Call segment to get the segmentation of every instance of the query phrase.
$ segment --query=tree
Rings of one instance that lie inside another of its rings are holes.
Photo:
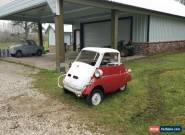
[[[19,26],[23,28],[24,30],[24,38],[25,40],[28,39],[29,33],[32,32],[38,32],[38,30],[37,23],[32,22],[20,21],[13,21],[13,25],[15,26]]]
[[[185,4],[185,0],[175,0],[183,4],[184,6]]]

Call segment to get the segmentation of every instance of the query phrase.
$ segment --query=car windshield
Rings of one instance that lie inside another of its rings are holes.
[[[78,56],[76,60],[76,61],[85,63],[90,65],[95,66],[96,63],[99,57],[99,53],[91,51],[84,50],[82,51],[81,52]]]
[[[35,41],[31,40],[27,40],[26,42],[30,45],[35,45],[36,44]]]

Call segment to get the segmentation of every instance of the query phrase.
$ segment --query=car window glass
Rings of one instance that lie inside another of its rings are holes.
[[[26,46],[26,45],[30,45],[26,42],[21,43]]]
[[[84,50],[86,51],[82,51],[79,55],[76,60],[77,61],[92,65],[92,66],[96,66],[95,65],[99,57],[99,53],[97,53],[92,51],[88,51]]]
[[[35,42],[34,41],[30,41],[32,45],[35,45]]]
[[[113,66],[118,65],[118,53],[105,53],[101,63],[101,66]]]
[[[27,40],[28,45],[32,45],[32,42],[29,40]]]

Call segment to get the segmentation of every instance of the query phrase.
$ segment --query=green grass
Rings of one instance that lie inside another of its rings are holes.
[[[49,50],[49,45],[48,41],[45,41],[44,44],[44,49],[45,51]]]
[[[2,43],[4,42],[0,42],[0,49],[6,49],[12,45],[14,44],[10,42]]]
[[[37,80],[34,83],[35,87],[52,98],[64,103],[74,109],[73,110],[78,112],[80,118],[95,122],[97,126],[98,125],[103,125],[108,132],[105,134],[114,134],[137,135],[148,135],[148,126],[155,125],[180,125],[185,127],[185,52],[180,53],[170,54],[162,54],[148,57],[143,59],[126,62],[127,67],[131,68],[133,71],[133,80],[129,84],[127,92],[120,92],[108,95],[106,97],[103,103],[97,107],[88,107],[83,99],[79,99],[72,95],[64,95],[61,89],[57,88],[57,80],[58,74],[53,71],[41,70],[38,74],[34,76]]]

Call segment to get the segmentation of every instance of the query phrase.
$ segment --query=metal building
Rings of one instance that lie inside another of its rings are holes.
[[[48,40],[49,51],[53,53],[55,53],[56,47],[55,43],[56,45],[55,35],[55,27],[53,25],[49,25],[47,28],[45,33],[47,34],[48,38],[47,42]],[[72,43],[72,30],[68,30],[64,29],[64,43],[68,46],[70,46]]]
[[[147,46],[154,43],[158,43],[179,41],[184,48],[185,44],[185,9],[183,5],[172,0],[104,0],[14,0],[0,8],[0,19],[5,20],[10,20],[29,21],[38,22],[40,31],[40,45],[42,45],[42,36],[41,23],[55,23],[56,30],[55,34],[56,38],[56,63],[58,71],[63,70],[65,61],[64,48],[64,31],[63,24],[73,24],[73,32],[74,50],[76,49],[75,44],[80,43],[81,48],[88,46],[101,46],[99,47],[110,46],[116,49],[118,40],[131,41],[135,43],[142,44],[147,44]],[[183,45],[181,43],[183,40]]]

